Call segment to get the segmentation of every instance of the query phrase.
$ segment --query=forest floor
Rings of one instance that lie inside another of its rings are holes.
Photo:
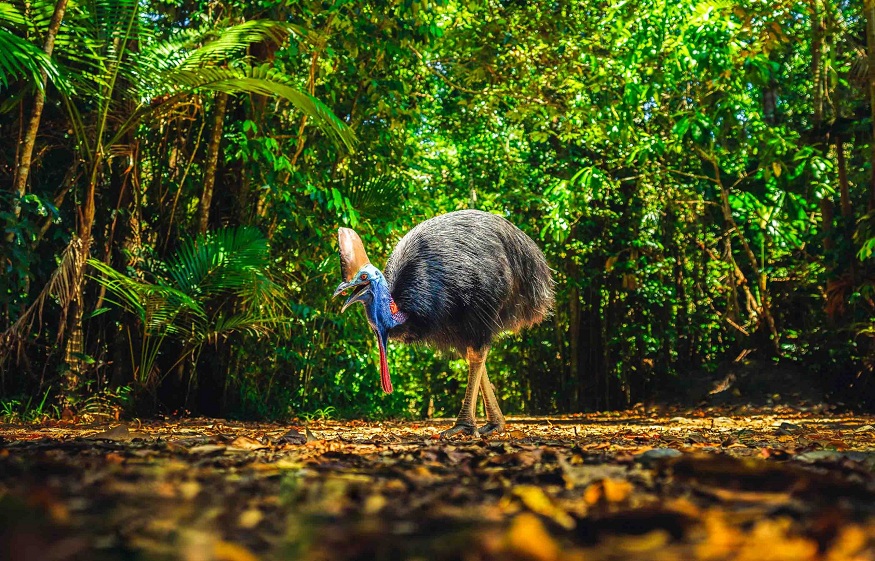
[[[0,560],[95,560],[140,559],[248,561],[259,559],[360,560],[447,559],[494,560],[826,560],[875,559],[875,417],[831,414],[818,409],[734,409],[657,413],[636,412],[511,419],[504,436],[440,441],[435,436],[451,422],[383,423],[316,421],[306,425],[241,423],[200,418],[146,423],[0,425]]]

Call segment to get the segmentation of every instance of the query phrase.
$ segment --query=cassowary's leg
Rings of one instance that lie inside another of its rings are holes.
[[[466,356],[469,367],[469,374],[464,401],[454,427],[440,433],[440,438],[446,438],[459,433],[474,435],[476,428],[475,410],[481,379],[485,371],[484,365],[488,349],[476,350],[468,347]]]
[[[486,369],[484,364],[481,382],[481,391],[484,401],[487,420],[487,424],[479,428],[477,432],[481,435],[486,436],[495,432],[500,433],[504,431],[505,424],[505,420],[499,406],[498,401],[495,395],[494,386],[490,383]]]

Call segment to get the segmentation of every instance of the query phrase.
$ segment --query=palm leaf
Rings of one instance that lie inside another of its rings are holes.
[[[255,228],[240,227],[236,228],[224,228],[199,236],[195,240],[184,240],[175,254],[168,259],[169,274],[175,288],[193,297],[200,297],[230,293],[237,293],[250,282],[256,272],[263,270],[269,265],[269,250],[266,238]]]
[[[221,91],[229,94],[248,93],[279,97],[286,100],[311,119],[334,139],[342,143],[351,151],[355,141],[355,136],[351,129],[326,106],[314,97],[291,86],[282,74],[267,64],[248,68],[225,68],[211,67],[195,69],[181,69],[168,72],[162,77],[162,81],[170,88],[171,92],[204,90]]]
[[[407,193],[407,186],[402,177],[384,175],[363,180],[358,176],[344,182],[340,190],[348,199],[357,212],[363,216],[374,218],[390,216],[402,203]]]
[[[79,285],[82,281],[84,267],[82,258],[83,252],[83,245],[81,239],[73,238],[60,257],[58,265],[48,281],[34,301],[5,332],[0,333],[0,362],[5,361],[15,348],[17,342],[25,339],[34,326],[42,323],[42,317],[45,304],[50,299],[57,301],[61,307],[62,317],[66,316],[69,307],[78,290]],[[59,340],[62,336],[63,330],[58,335]],[[63,320],[60,325],[64,325]]]
[[[55,82],[59,80],[59,72],[53,61],[40,49],[26,40],[0,27],[0,86],[7,87],[14,78],[24,78],[41,89],[43,85],[41,73],[45,72],[48,78]]]
[[[7,27],[13,27],[17,29],[21,29],[27,25],[27,21],[23,14],[12,4],[8,2],[0,1],[0,25]]]
[[[277,324],[285,320],[285,318],[265,317],[256,313],[248,312],[247,313],[227,315],[219,314],[214,318],[210,329],[203,334],[203,342],[215,342],[219,337],[241,332],[253,336],[257,337],[269,335],[273,332]]]
[[[91,277],[107,289],[112,296],[107,300],[138,317],[144,327],[144,336],[171,334],[184,339],[191,339],[204,330],[207,322],[207,316],[200,304],[188,295],[171,287],[149,283],[131,278],[99,261],[91,259],[87,262],[102,275]]]

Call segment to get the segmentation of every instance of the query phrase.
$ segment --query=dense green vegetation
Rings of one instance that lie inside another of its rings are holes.
[[[35,1],[0,4],[0,214],[4,238],[0,246],[0,390],[6,417],[121,407],[137,416],[176,411],[264,418],[298,415],[391,416],[454,415],[464,388],[464,363],[423,348],[393,347],[390,351],[396,393],[379,393],[375,342],[358,309],[341,317],[331,294],[340,279],[334,239],[338,225],[355,227],[378,264],[412,225],[441,212],[472,207],[503,214],[539,241],[556,273],[556,313],[537,329],[503,340],[492,354],[491,373],[506,412],[557,412],[625,407],[687,383],[740,357],[799,364],[835,398],[872,404],[875,223],[875,141],[875,48],[875,5],[842,0],[659,2],[378,1],[140,2],[133,0]]]

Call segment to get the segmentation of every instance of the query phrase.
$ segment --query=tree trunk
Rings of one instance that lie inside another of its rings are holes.
[[[810,1],[812,13],[812,41],[811,45],[812,55],[811,69],[813,77],[813,114],[812,118],[815,142],[815,146],[821,149],[828,148],[823,141],[823,110],[824,86],[822,74],[822,63],[824,26],[817,0]],[[819,202],[822,220],[823,245],[825,252],[830,252],[834,247],[833,233],[834,205],[832,198],[826,192],[821,198]]]
[[[835,140],[836,154],[840,195],[841,215],[846,224],[856,224],[849,189],[849,183],[847,169],[847,165],[845,157],[843,139],[838,135]]]
[[[569,410],[582,410],[583,403],[581,393],[582,387],[578,379],[580,367],[580,329],[581,325],[580,290],[573,284],[569,290],[568,315],[568,339],[569,343],[568,356],[568,373],[566,386],[570,393],[568,401]],[[569,281],[576,282],[576,277],[569,277]]]
[[[870,106],[870,114],[872,121],[873,138],[875,138],[875,0],[864,0],[864,15],[866,19],[866,28],[868,64],[868,75]],[[875,141],[870,142],[870,166],[871,170],[870,181],[870,194],[868,207],[870,211],[875,210]]]
[[[823,121],[823,110],[824,82],[822,72],[822,64],[824,25],[822,18],[818,8],[818,0],[812,0],[811,4],[812,14],[812,61],[811,65],[813,80],[813,119],[814,127],[819,138],[821,134],[819,130]]]
[[[13,208],[14,213],[16,217],[20,216],[21,207],[20,200],[25,194],[32,161],[32,157],[45,100],[45,89],[47,82],[47,75],[45,71],[40,71],[41,87],[38,87],[35,95],[33,108],[21,147],[15,173],[15,180],[13,186],[13,193],[17,195]],[[48,56],[52,56],[55,40],[65,13],[67,0],[58,0],[47,31],[46,39],[43,49]],[[13,235],[9,234],[6,241],[10,241]]]
[[[843,264],[847,264],[849,274],[851,279],[855,279],[856,275],[855,267],[856,259],[856,252],[854,231],[856,223],[849,190],[849,183],[843,141],[841,137],[837,137],[835,142],[840,196],[840,205],[842,220],[845,253],[842,257]]]
[[[212,130],[208,150],[207,165],[205,169],[203,190],[199,207],[198,231],[202,234],[206,233],[209,224],[210,208],[212,202],[219,154],[223,129],[223,124],[228,102],[228,94],[220,91],[216,97],[216,105]]]

